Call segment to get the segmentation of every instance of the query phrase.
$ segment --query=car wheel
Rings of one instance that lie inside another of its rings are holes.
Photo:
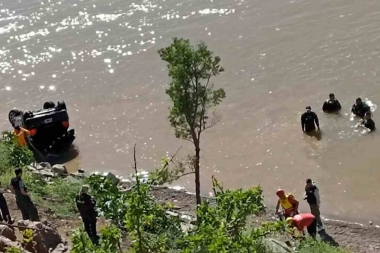
[[[59,101],[57,105],[57,109],[60,110],[67,110],[66,105],[64,101]]]
[[[50,101],[46,102],[45,102],[43,106],[43,109],[50,109],[55,107],[55,106],[54,102]]]
[[[33,117],[33,113],[30,111],[26,111],[24,114],[24,120],[28,119],[29,118]]]
[[[8,116],[9,120],[12,125],[13,126],[14,126],[14,122],[15,118],[20,116],[21,114],[22,113],[18,110],[14,109],[10,111]]]

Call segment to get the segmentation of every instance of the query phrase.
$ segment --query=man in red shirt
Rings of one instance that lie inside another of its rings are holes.
[[[312,237],[315,238],[317,233],[317,221],[314,215],[310,213],[305,213],[303,214],[298,214],[293,217],[290,217],[286,219],[287,224],[292,227],[296,227],[298,231],[302,232],[303,235],[304,233],[304,228],[307,227],[308,234]]]

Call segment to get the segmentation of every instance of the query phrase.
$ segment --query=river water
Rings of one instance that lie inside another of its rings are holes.
[[[72,169],[111,171],[123,176],[131,172],[133,145],[137,143],[138,165],[140,169],[150,170],[159,166],[161,157],[174,152],[183,145],[179,157],[193,151],[191,145],[176,139],[167,119],[170,102],[164,90],[169,82],[165,63],[160,60],[157,50],[169,44],[174,36],[188,38],[194,43],[203,40],[221,59],[226,71],[214,80],[215,85],[226,89],[227,97],[217,109],[222,115],[221,123],[204,134],[202,142],[202,181],[204,194],[209,194],[211,175],[215,175],[229,188],[247,187],[261,184],[264,190],[267,204],[272,205],[276,202],[275,193],[278,186],[296,195],[302,203],[301,210],[308,211],[302,200],[305,179],[310,177],[318,183],[322,196],[322,213],[330,217],[358,221],[380,222],[377,211],[380,207],[378,182],[380,157],[378,152],[379,132],[363,135],[352,127],[358,122],[349,115],[350,108],[358,95],[376,104],[380,98],[380,83],[377,75],[380,69],[380,2],[370,0],[355,1],[339,0],[330,1],[294,0],[221,0],[215,1],[195,0],[191,1],[175,0],[109,0],[1,0],[0,5],[0,106],[1,129],[10,129],[6,114],[13,108],[39,109],[46,100],[66,100],[72,125],[78,135],[75,144],[80,155],[67,164]],[[308,104],[320,117],[322,133],[321,140],[302,135],[299,118]],[[340,115],[326,115],[321,112],[321,105],[330,92],[334,92],[344,108]],[[193,177],[187,177],[178,183],[192,191]],[[374,121],[378,114],[375,110]]]

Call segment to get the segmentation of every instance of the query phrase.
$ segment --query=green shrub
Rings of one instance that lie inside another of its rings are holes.
[[[107,226],[100,229],[100,240],[99,247],[95,246],[90,239],[87,234],[82,228],[75,231],[72,235],[72,241],[73,245],[71,253],[110,253],[121,252],[120,246],[120,242],[122,234],[120,229],[112,225],[111,226]]]
[[[8,132],[3,132],[1,137],[0,144],[0,171],[3,172],[11,167],[22,167],[29,164],[34,161],[34,157],[32,152],[26,147],[22,147],[17,144],[17,139],[12,133]]]

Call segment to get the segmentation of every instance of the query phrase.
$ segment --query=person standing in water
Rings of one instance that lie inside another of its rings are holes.
[[[366,113],[371,111],[370,107],[364,102],[363,102],[361,98],[360,97],[356,99],[356,103],[352,106],[351,112],[357,116],[360,117],[364,117]]]
[[[312,131],[316,129],[315,124],[317,127],[319,132],[320,130],[319,121],[318,117],[316,113],[311,111],[311,107],[307,105],[306,110],[307,110],[301,117],[301,123],[302,131],[307,133]]]
[[[325,112],[336,112],[341,110],[341,106],[338,100],[336,99],[334,94],[332,93],[329,94],[329,99],[324,102],[322,109]]]
[[[365,118],[360,122],[360,126],[363,127],[364,127],[370,130],[370,131],[374,131],[375,129],[375,123],[372,119],[371,116],[371,112],[366,112],[365,114]]]

